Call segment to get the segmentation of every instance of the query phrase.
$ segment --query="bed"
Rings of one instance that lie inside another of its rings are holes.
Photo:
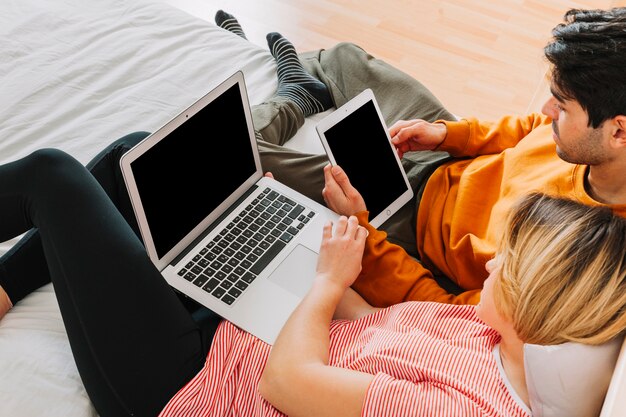
[[[65,150],[85,164],[112,140],[134,131],[153,131],[235,70],[241,69],[245,75],[251,103],[258,103],[271,96],[276,88],[275,62],[266,47],[251,43],[211,24],[160,2],[112,0],[6,0],[1,3],[0,22],[0,163],[11,161],[42,147],[55,147]],[[52,287],[49,283],[19,302],[0,323],[0,416],[19,416],[80,417],[97,415],[84,391],[73,360]],[[601,417],[616,417],[626,411],[626,354],[623,348]],[[333,109],[308,119],[303,129],[288,143],[289,147],[319,154],[322,150],[313,125]],[[11,247],[14,241],[0,243],[0,255]]]

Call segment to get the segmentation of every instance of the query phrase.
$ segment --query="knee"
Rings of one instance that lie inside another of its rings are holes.
[[[57,167],[75,164],[77,162],[74,157],[59,149],[47,148],[40,149],[33,152],[26,158],[28,163],[39,170],[46,170],[53,169]]]
[[[359,56],[370,56],[363,48],[354,43],[350,42],[339,42],[334,48],[339,56],[348,56],[352,57]]]
[[[45,148],[33,152],[24,159],[28,170],[36,175],[34,176],[42,183],[49,183],[63,176],[67,176],[71,178],[79,177],[85,169],[83,165],[70,155],[62,150],[49,148]]]

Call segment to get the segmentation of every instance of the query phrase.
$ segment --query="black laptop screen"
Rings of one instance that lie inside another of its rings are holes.
[[[139,193],[158,256],[161,258],[255,172],[255,163],[239,86],[235,84],[138,158],[131,165]]]

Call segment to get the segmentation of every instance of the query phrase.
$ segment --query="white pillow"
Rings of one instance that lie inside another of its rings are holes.
[[[585,417],[596,416],[600,414],[603,403],[619,354],[623,339],[620,337],[610,342],[597,346],[593,346],[576,343],[566,343],[559,345],[546,346],[529,344],[524,345],[525,372],[531,410],[534,417]]]

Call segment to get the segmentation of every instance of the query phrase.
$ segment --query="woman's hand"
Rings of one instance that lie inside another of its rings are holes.
[[[411,151],[428,150],[432,150],[438,147],[444,140],[447,134],[447,128],[445,124],[441,123],[430,123],[421,119],[415,119],[407,121],[401,120],[393,124],[389,130],[392,144],[395,146],[400,158],[407,152]]]
[[[341,216],[337,221],[333,229],[333,225],[330,221],[324,226],[321,246],[317,266],[317,278],[335,284],[344,290],[350,286],[356,279],[361,270],[361,264],[366,238],[368,234],[367,230],[358,224],[358,220],[354,215],[348,218]]]
[[[322,191],[322,195],[328,207],[335,212],[341,215],[350,216],[366,209],[366,205],[362,196],[351,184],[346,173],[341,167],[328,164],[324,168],[325,186]]]

